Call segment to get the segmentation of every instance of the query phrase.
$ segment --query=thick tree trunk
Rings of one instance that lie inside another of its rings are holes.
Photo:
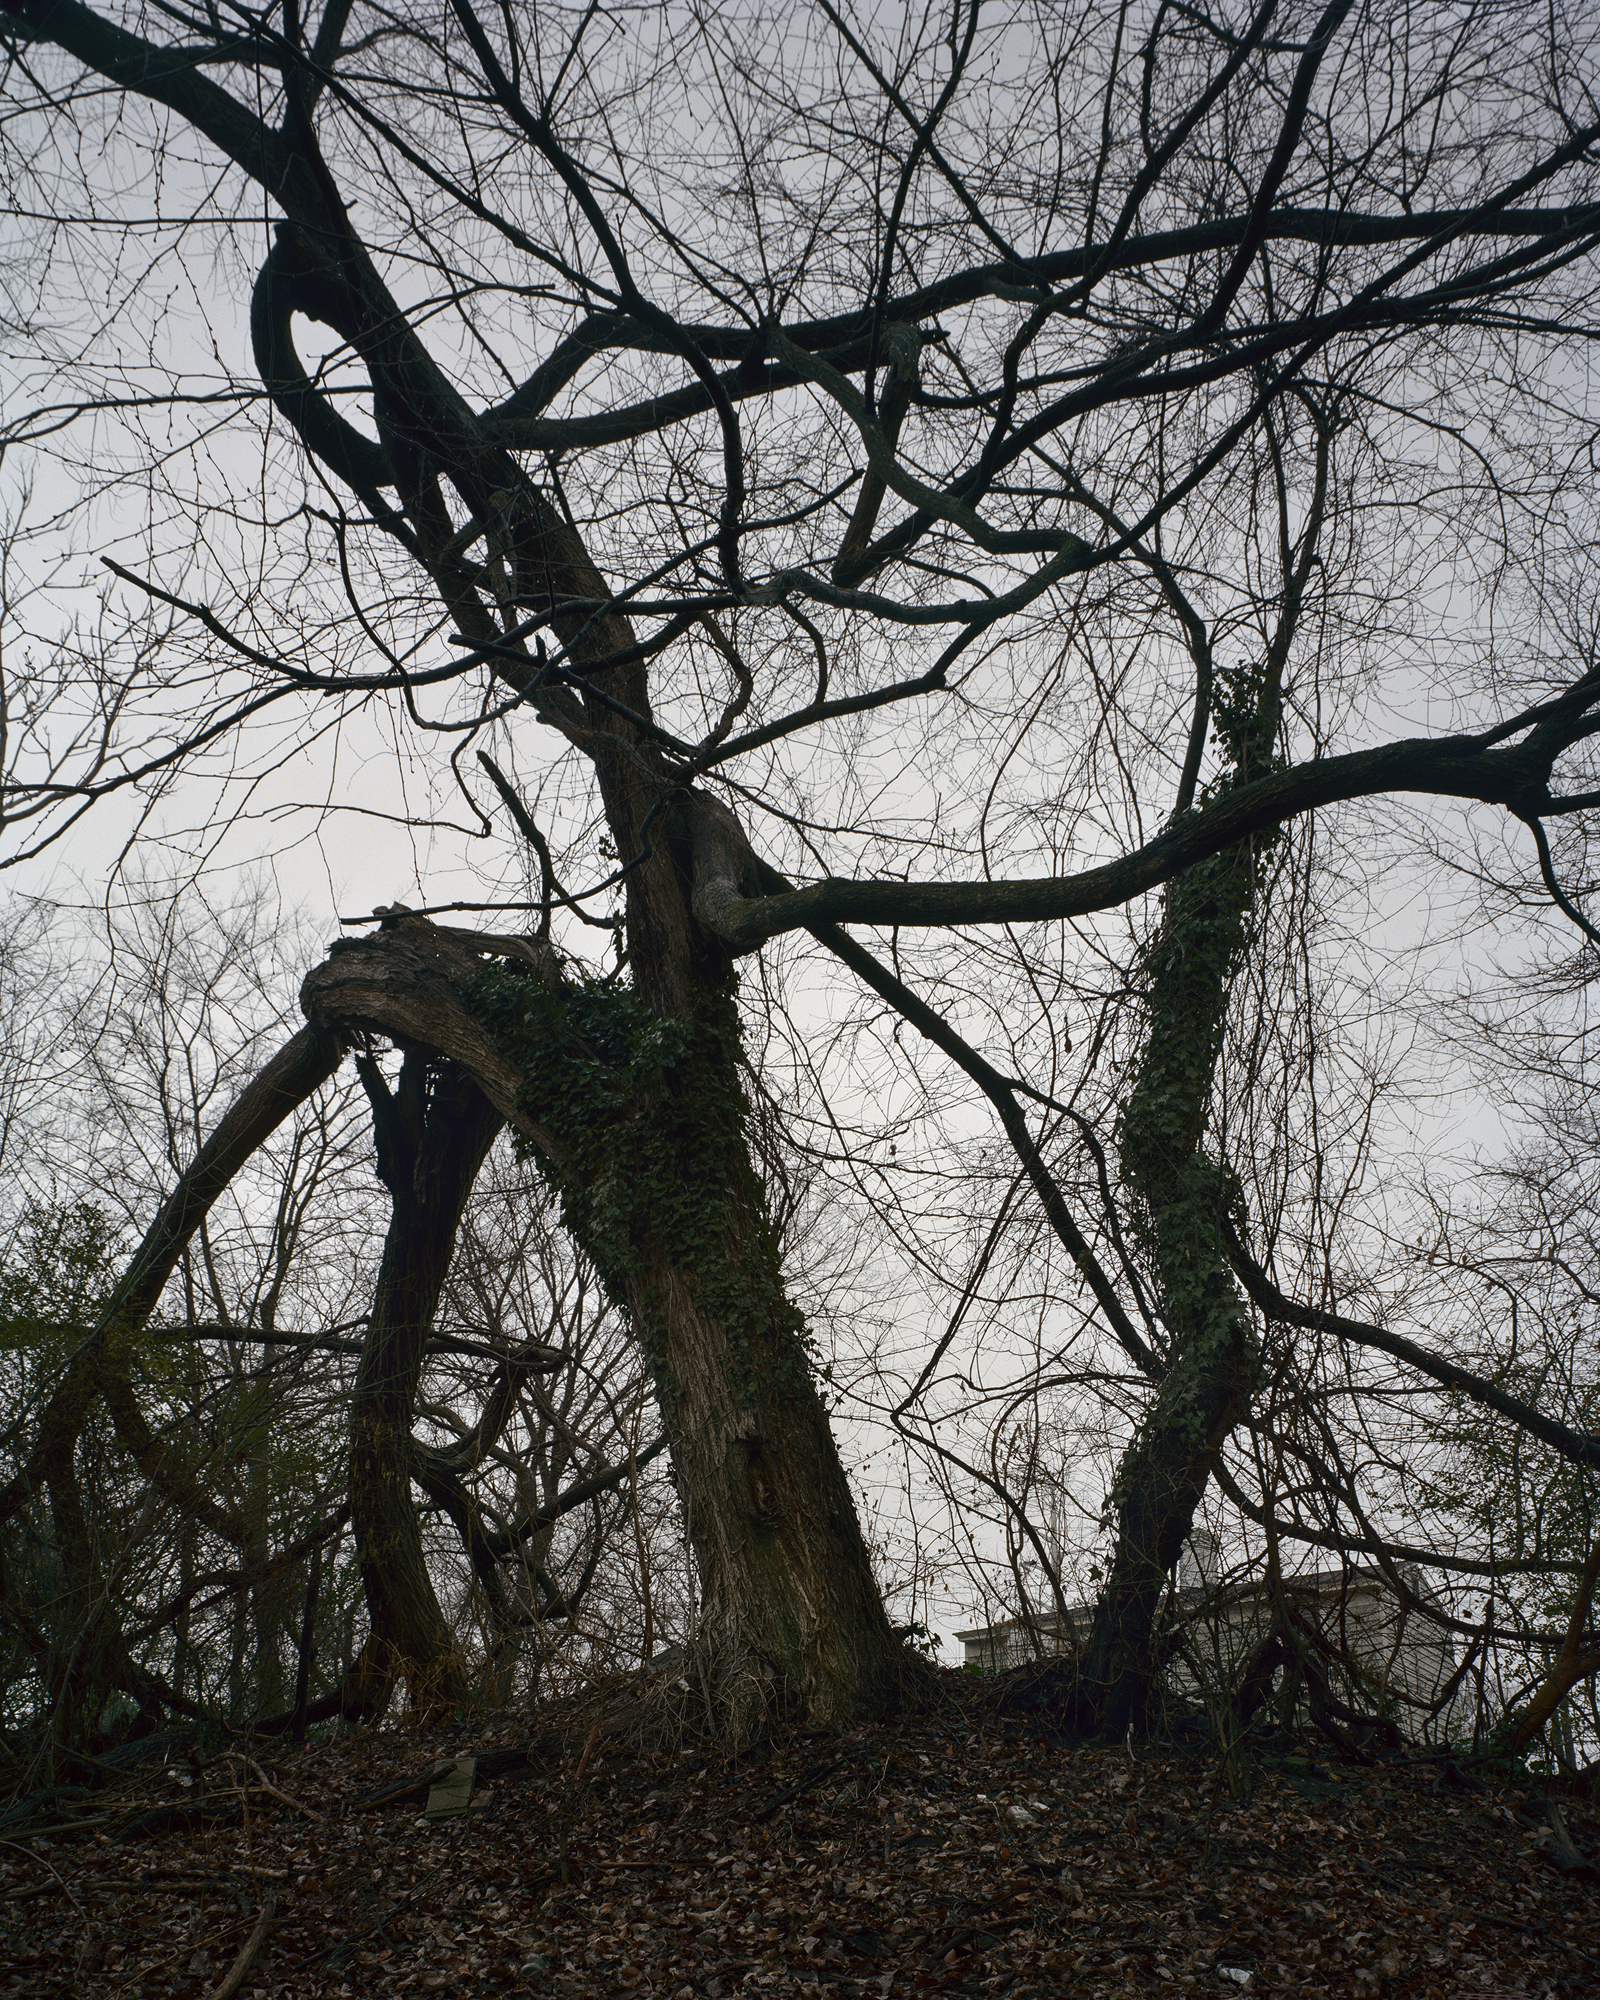
[[[424,1356],[467,1197],[504,1118],[457,1065],[408,1048],[393,1095],[370,1057],[357,1058],[374,1109],[379,1173],[392,1196],[391,1218],[357,1374],[350,1415],[350,1505],[371,1630],[363,1658],[368,1673],[366,1704],[376,1708],[397,1677],[405,1677],[411,1707],[425,1714],[450,1706],[465,1693],[461,1662],[430,1577],[412,1490],[412,1430]]]
[[[703,1250],[679,1243],[644,1215],[634,1233],[623,1295],[650,1349],[685,1522],[701,1583],[699,1649],[716,1720],[738,1738],[768,1713],[836,1724],[892,1704],[908,1664],[884,1613],[848,1484],[815,1382],[802,1318],[787,1299],[763,1190],[750,1162],[741,1122],[729,1124],[718,1158],[700,1163],[706,1191]],[[716,1105],[739,1101],[730,1050],[725,1073],[683,1079],[684,1091],[703,1090]],[[675,1105],[664,1128],[688,1136],[699,1121]],[[658,1106],[649,1122],[662,1131]]]
[[[891,1706],[915,1667],[887,1623],[846,1477],[795,1326],[780,1310],[733,1329],[701,1310],[679,1273],[660,1268],[650,1275],[651,1307],[661,1313],[663,1408],[672,1426],[674,1470],[701,1584],[699,1643],[715,1716],[737,1737],[767,1714],[838,1725]]]
[[[427,566],[440,599],[471,643],[495,647],[496,671],[591,760],[612,841],[624,862],[630,991],[659,1023],[688,1029],[728,1002],[728,951],[693,915],[691,814],[680,811],[684,776],[653,730],[648,669],[627,616],[592,609],[612,596],[577,534],[444,376],[387,290],[337,201],[307,129],[280,196],[290,216],[257,280],[251,327],[264,383],[312,453],[386,519],[378,488],[392,486],[406,520],[407,549]],[[900,1667],[851,1502],[760,1217],[761,1197],[742,1131],[730,1131],[725,1186],[703,1220],[715,1275],[635,1228],[620,1291],[657,1354],[664,1407],[674,1425],[681,1499],[702,1567],[708,1684],[733,1727],[769,1697],[829,1719],[881,1704]],[[318,395],[293,351],[291,317],[298,309],[336,328],[362,357],[372,378],[381,445],[359,438]],[[560,678],[505,634],[531,611],[545,611],[567,653]],[[442,474],[483,529],[488,568],[469,565],[439,486]],[[498,1055],[471,1069],[506,1116],[516,1109],[522,1083]],[[553,1115],[535,1142],[554,1170],[586,1136]],[[759,1296],[760,1304],[712,1309],[709,1296]],[[711,1086],[729,1102],[726,1077]]]
[[[778,1254],[746,1139],[735,1004],[728,974],[703,1004],[664,1016],[633,990],[568,987],[552,954],[528,941],[479,938],[398,914],[380,936],[343,945],[307,978],[303,999],[309,1017],[330,1028],[374,1030],[445,1054],[462,1065],[533,1150],[563,1199],[565,1222],[630,1315],[652,1363],[702,1594],[694,1683],[708,1693],[716,1726],[740,1736],[771,1712],[835,1722],[888,1705],[910,1667],[884,1613],[850,1493],[811,1371],[802,1320],[784,1294]],[[482,956],[501,957],[513,969],[486,974]]]
[[[687,1230],[664,1226],[666,1216],[637,1211],[630,1225],[629,1267],[616,1286],[651,1350],[686,1526],[701,1580],[699,1656],[717,1723],[736,1738],[768,1711],[833,1724],[889,1706],[915,1665],[889,1626],[850,1490],[811,1369],[801,1317],[788,1300],[760,1180],[747,1143],[732,958],[720,936],[697,916],[695,895],[710,873],[743,876],[754,863],[742,831],[728,810],[702,793],[665,815],[660,804],[671,783],[653,743],[614,720],[592,754],[617,852],[645,858],[628,879],[628,940],[635,995],[664,1028],[669,1022],[696,1054],[664,1079],[660,1101],[641,1108],[659,1146],[699,1134],[685,1157],[701,1178],[701,1211]],[[573,595],[604,595],[604,585],[575,538],[562,528],[559,549]],[[607,684],[641,717],[651,713],[643,664],[607,676]],[[622,653],[635,642],[628,620],[612,615],[588,641]],[[541,524],[532,553],[549,575],[551,527]],[[604,1276],[605,1244],[584,1242]]]

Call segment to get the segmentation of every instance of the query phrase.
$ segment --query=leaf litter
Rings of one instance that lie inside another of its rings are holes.
[[[992,1693],[968,1681],[934,1709],[849,1733],[782,1732],[736,1756],[706,1745],[643,1749],[606,1723],[605,1695],[562,1725],[503,1714],[436,1732],[363,1730],[299,1749],[279,1744],[129,1767],[110,1784],[53,1788],[0,1811],[0,1994],[142,1996],[504,1994],[727,2000],[727,1996],[1096,1995],[1240,1992],[1415,1996],[1582,1994],[1600,1991],[1600,1869],[1600,1817],[1590,1788],[1569,1785],[1561,1801],[1420,1755],[1368,1767],[1328,1765],[1319,1751],[1268,1736],[1228,1769],[1202,1744],[1083,1745],[996,1713]],[[426,1818],[441,1771],[474,1758],[466,1812]]]

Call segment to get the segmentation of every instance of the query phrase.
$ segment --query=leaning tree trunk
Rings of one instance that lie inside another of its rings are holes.
[[[565,1142],[545,1168],[562,1199],[565,1221],[643,1341],[671,1444],[675,1481],[701,1584],[697,1673],[720,1723],[739,1735],[766,1711],[837,1722],[890,1699],[905,1663],[883,1612],[850,1493],[816,1386],[804,1320],[787,1297],[764,1189],[751,1161],[739,1064],[739,1026],[731,978],[685,1014],[663,1017],[630,992],[530,990],[530,980],[514,972],[479,980],[475,993],[502,1050],[514,1054],[525,1077],[522,1104]]]
[[[389,291],[350,221],[307,115],[288,126],[273,193],[286,214],[252,293],[251,336],[264,387],[324,473],[348,487],[423,569],[454,624],[523,698],[526,718],[558,730],[592,765],[611,840],[624,863],[631,995],[667,1031],[694,1034],[732,1005],[729,954],[693,914],[694,855],[683,812],[685,770],[653,724],[646,652],[606,586],[578,536],[507,447],[504,426],[473,413]],[[702,1570],[702,1656],[718,1710],[735,1727],[771,1699],[829,1719],[881,1704],[901,1665],[792,1311],[782,1291],[755,1171],[736,1119],[735,1043],[723,1034],[723,1055],[700,1065],[695,1088],[722,1109],[725,1179],[700,1220],[696,1265],[683,1263],[681,1229],[632,1221],[625,1253],[604,1229],[597,1248],[656,1355],[684,1513]],[[378,440],[355,431],[311,379],[293,347],[297,312],[332,327],[367,367]],[[546,1128],[540,1158],[584,1154],[592,1139],[581,1104]],[[553,631],[562,649],[558,665],[529,649],[530,613]],[[517,1107],[520,1077],[491,1099],[509,1117]],[[448,483],[471,520],[460,530],[443,492]],[[666,1116],[675,1100],[670,1089],[655,1099]],[[481,537],[484,561],[466,553]]]
[[[729,971],[701,1003],[670,1014],[654,1009],[637,989],[570,985],[546,946],[456,932],[396,913],[379,936],[339,946],[307,979],[303,999],[309,1017],[329,1030],[379,1032],[450,1056],[515,1128],[561,1196],[566,1224],[628,1313],[649,1357],[672,1446],[675,1481],[702,1588],[692,1683],[708,1694],[715,1726],[738,1736],[775,1713],[836,1722],[891,1702],[907,1663],[884,1613],[846,1479],[813,1376],[804,1323],[784,1291],[775,1238],[747,1142],[736,1008]]]
[[[661,1156],[676,1111],[718,1118],[722,1179],[702,1203],[688,1259],[683,1215],[651,1219],[636,1206],[620,1234],[601,1219],[589,1250],[611,1277],[654,1355],[685,1517],[702,1575],[700,1659],[717,1714],[735,1731],[770,1702],[829,1720],[882,1704],[902,1669],[791,1305],[784,1295],[760,1189],[737,1112],[737,1054],[728,950],[694,915],[694,811],[683,811],[685,774],[653,723],[646,651],[613,597],[576,534],[505,445],[503,430],[473,414],[388,291],[337,198],[308,120],[301,120],[277,195],[288,216],[258,277],[250,318],[256,357],[269,395],[325,471],[349,487],[424,568],[454,623],[537,717],[591,761],[612,844],[624,862],[630,995],[666,1040],[711,1038],[684,1077],[665,1078],[633,1106]],[[295,312],[331,325],[368,368],[379,442],[357,434],[317,389],[293,350]],[[538,1154],[561,1174],[570,1156],[581,1186],[598,1136],[583,1097],[549,1107]],[[546,620],[563,649],[558,671],[528,650],[529,614]],[[440,483],[447,481],[472,519],[465,536],[456,526]],[[517,1074],[493,1102],[510,1117],[526,1079]],[[466,557],[473,537],[483,538],[484,562]]]
[[[460,1657],[431,1580],[412,1490],[412,1429],[425,1352],[468,1195],[504,1118],[456,1065],[408,1048],[394,1093],[370,1057],[356,1058],[374,1111],[378,1172],[391,1194],[392,1213],[357,1372],[350,1414],[350,1500],[352,1521],[369,1618],[369,1636],[352,1683],[364,1709],[380,1713],[397,1678],[404,1676],[412,1708],[429,1714],[456,1703],[465,1691]]]
[[[635,1014],[623,1058],[630,1086],[623,1124],[579,1089],[547,1109],[576,1170],[628,1194],[626,1222],[588,1198],[568,1205],[580,1242],[624,1303],[649,1351],[702,1596],[695,1654],[716,1723],[736,1737],[769,1712],[833,1724],[889,1706],[915,1665],[891,1630],[814,1374],[802,1316],[787,1297],[764,1189],[749,1148],[733,958],[713,927],[697,915],[696,894],[711,873],[753,880],[757,864],[733,815],[709,796],[686,794],[649,734],[649,680],[642,663],[606,670],[603,684],[641,720],[634,726],[608,707],[589,751],[617,853],[638,859],[628,878],[627,931]],[[607,592],[577,537],[545,507],[529,519],[515,554],[523,591],[602,599]],[[626,659],[637,643],[628,619],[608,613],[582,635],[601,658]]]
[[[1228,975],[1246,939],[1257,857],[1243,847],[1183,874],[1169,890],[1164,922],[1147,961],[1147,1036],[1119,1133],[1122,1180],[1133,1210],[1136,1238],[1153,1268],[1168,1337],[1169,1364],[1153,1405],[1122,1461],[1111,1500],[1117,1536],[1110,1571],[1098,1602],[1079,1676],[1081,1698],[1100,1729],[1120,1736],[1131,1722],[1142,1726],[1152,1691],[1154,1635],[1162,1596],[1207,1484],[1217,1449],[1247,1411],[1255,1374],[1254,1342],[1226,1255],[1222,1223],[1239,1196],[1230,1170],[1207,1155],[1203,1135],[1227,1003]]]
[[[1167,1336],[1166,1368],[1153,1405],[1122,1460],[1110,1500],[1116,1535],[1111,1567],[1095,1612],[1078,1679],[1080,1713],[1110,1734],[1144,1721],[1153,1689],[1156,1628],[1162,1597],[1223,1443],[1248,1411],[1258,1368],[1251,1323],[1228,1256],[1225,1223],[1242,1202],[1237,1178],[1204,1144],[1214,1076],[1223,1041],[1231,979],[1255,931],[1262,861],[1280,838],[1272,831],[1183,872],[1169,884],[1161,925],[1145,956],[1145,1037],[1119,1130],[1119,1164],[1137,1241],[1152,1271]],[[1208,717],[1228,760],[1216,791],[1247,783],[1275,764],[1286,665],[1319,556],[1336,426],[1329,415],[1311,412],[1316,434],[1314,481],[1299,539],[1290,533],[1290,498],[1280,440],[1269,426],[1284,576],[1275,627],[1261,663],[1215,673],[1206,628],[1165,565],[1155,566],[1193,652],[1201,692],[1182,798],[1186,809]]]

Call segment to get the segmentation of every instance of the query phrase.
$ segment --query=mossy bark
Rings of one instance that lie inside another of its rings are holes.
[[[810,1359],[804,1323],[783,1288],[779,1249],[748,1142],[733,975],[725,958],[694,1004],[653,1007],[637,987],[571,982],[548,947],[529,941],[479,938],[396,913],[378,936],[343,944],[309,975],[302,996],[308,1015],[330,1031],[380,1033],[451,1059],[515,1129],[561,1197],[565,1223],[628,1313],[651,1363],[672,1446],[674,1476],[702,1587],[689,1679],[710,1725],[742,1738],[768,1717],[795,1716],[830,1724],[887,1708],[917,1667],[889,1626]],[[410,1409],[391,1385],[380,1430],[396,1445]],[[373,1456],[373,1479],[392,1476],[399,1463],[390,1450]],[[427,1316],[419,1305],[396,1320],[419,1327]],[[398,1215],[390,1251],[405,1247]]]
[[[686,1263],[659,1231],[650,1231],[628,1285],[631,1311],[653,1352],[660,1405],[672,1440],[673,1468],[702,1590],[697,1650],[713,1714],[736,1739],[767,1715],[835,1725],[891,1707],[912,1664],[888,1623],[817,1382],[801,1316],[787,1298],[763,1189],[751,1163],[741,1122],[728,1135],[723,1186],[703,1217],[709,1248],[721,1267],[708,1284],[702,1257]],[[722,1103],[738,1088],[732,1069],[705,1082]]]
[[[690,1228],[666,1213],[682,1204],[657,1173],[649,1201],[630,1215],[623,1269],[612,1222],[574,1214],[574,1234],[624,1300],[655,1364],[677,1486],[702,1585],[695,1672],[719,1726],[737,1738],[764,1712],[795,1714],[828,1724],[887,1707],[914,1666],[886,1619],[852,1496],[809,1365],[800,1317],[788,1301],[742,1119],[733,961],[723,940],[695,913],[696,872],[744,841],[729,812],[701,794],[687,799],[650,730],[650,678],[628,618],[614,612],[553,621],[579,662],[591,659],[597,694],[581,693],[583,735],[615,850],[632,864],[626,878],[626,932],[631,998],[668,1041],[677,1036],[700,1049],[689,1069],[655,1086],[656,1167],[678,1118],[701,1197]],[[508,528],[507,561],[521,603],[604,600],[609,593],[578,537],[538,495],[528,495]],[[571,1155],[589,1148],[581,1091],[563,1105],[538,1109],[546,1150],[573,1186]],[[709,1142],[719,1164],[706,1179],[707,1120],[721,1121]]]
[[[473,1005],[524,1078],[518,1102],[537,1131],[561,1134],[560,1150],[531,1146],[562,1201],[564,1221],[628,1314],[649,1359],[671,1447],[675,1481],[702,1588],[692,1682],[718,1728],[738,1738],[770,1715],[839,1723],[892,1702],[908,1664],[881,1605],[847,1479],[832,1438],[802,1317],[788,1299],[764,1189],[749,1154],[736,1005],[729,976],[688,1012],[662,1015],[631,989],[551,986],[514,971],[486,974],[473,986]]]
[[[1169,886],[1161,923],[1144,957],[1144,1034],[1118,1135],[1120,1175],[1135,1240],[1151,1272],[1166,1334],[1164,1369],[1155,1398],[1123,1459],[1109,1502],[1116,1533],[1112,1560],[1077,1677],[1083,1718],[1116,1735],[1146,1720],[1156,1672],[1154,1647],[1161,1600],[1224,1441],[1248,1411],[1258,1367],[1250,1320],[1229,1259],[1223,1223],[1241,1201],[1237,1179],[1206,1143],[1215,1071],[1223,1046],[1231,980],[1256,931],[1263,862],[1281,836],[1272,830],[1176,875]],[[1169,570],[1158,570],[1194,652],[1200,691],[1183,798],[1193,781],[1207,712],[1225,764],[1210,788],[1211,803],[1277,769],[1285,669],[1314,573],[1329,494],[1335,421],[1314,410],[1314,477],[1299,537],[1290,528],[1290,494],[1282,438],[1269,423],[1270,475],[1277,506],[1283,579],[1274,626],[1261,661],[1214,674],[1209,636]]]
[[[1110,1501],[1116,1536],[1111,1566],[1096,1607],[1080,1675],[1083,1698],[1095,1723],[1117,1736],[1146,1719],[1154,1677],[1153,1643],[1161,1599],[1207,1485],[1217,1450],[1248,1409],[1255,1373],[1253,1334],[1227,1259],[1221,1223],[1238,1198],[1233,1176],[1204,1147],[1205,1122],[1226,1013],[1229,975],[1248,938],[1256,880],[1256,857],[1245,847],[1179,876],[1169,893],[1163,925],[1146,961],[1146,1037],[1119,1135],[1121,1175],[1138,1242],[1154,1274],[1167,1336],[1167,1366],[1152,1406],[1122,1461]]]

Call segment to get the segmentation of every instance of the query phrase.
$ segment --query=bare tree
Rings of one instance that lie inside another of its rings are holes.
[[[1278,899],[1304,877],[1306,845],[1400,793],[1489,807],[1526,831],[1546,895],[1596,943],[1546,831],[1588,826],[1599,679],[1583,604],[1584,329],[1593,323],[1597,119],[1584,13],[1329,4],[889,15],[665,9],[639,32],[603,13],[482,17],[464,0],[403,22],[335,0],[319,20],[7,0],[18,195],[38,295],[65,298],[55,247],[146,201],[231,362],[203,389],[166,355],[157,259],[131,249],[109,269],[113,331],[76,347],[31,310],[39,407],[12,431],[41,450],[98,422],[152,498],[102,631],[57,645],[14,693],[5,808],[17,860],[44,858],[99,800],[167,811],[179,785],[263,785],[336,714],[391,701],[476,813],[516,828],[532,894],[463,899],[535,915],[529,935],[450,930],[394,906],[307,979],[307,1022],[197,1153],[112,1304],[121,1324],[151,1311],[205,1210],[256,1143],[371,1036],[405,1049],[397,1087],[367,1075],[396,1211],[364,1361],[375,1451],[363,1548],[375,1640],[423,1681],[447,1665],[406,1508],[407,1393],[474,1172],[502,1122],[534,1149],[580,1248],[626,1312],[652,1372],[701,1586],[699,1646],[729,1729],[778,1706],[832,1719],[888,1701],[910,1670],[884,1613],[751,1147],[735,964],[801,933],[955,1067],[1000,1125],[1021,1187],[1130,1376],[1107,1576],[1070,1697],[1081,1720],[1120,1729],[1149,1705],[1162,1588],[1220,1459],[1295,1335],[1393,1358],[1592,1466],[1593,1436],[1323,1289],[1297,1296],[1230,1142],[1228,1047]],[[267,470],[191,483],[155,430],[228,419]],[[620,964],[583,968],[579,923],[621,891]],[[1567,644],[1509,614],[1566,574]],[[124,185],[81,165],[103,120]],[[252,275],[248,337],[215,302]],[[392,1562],[414,1583],[390,1606],[373,1580]],[[1070,1011],[1088,1058],[1065,1070]]]

